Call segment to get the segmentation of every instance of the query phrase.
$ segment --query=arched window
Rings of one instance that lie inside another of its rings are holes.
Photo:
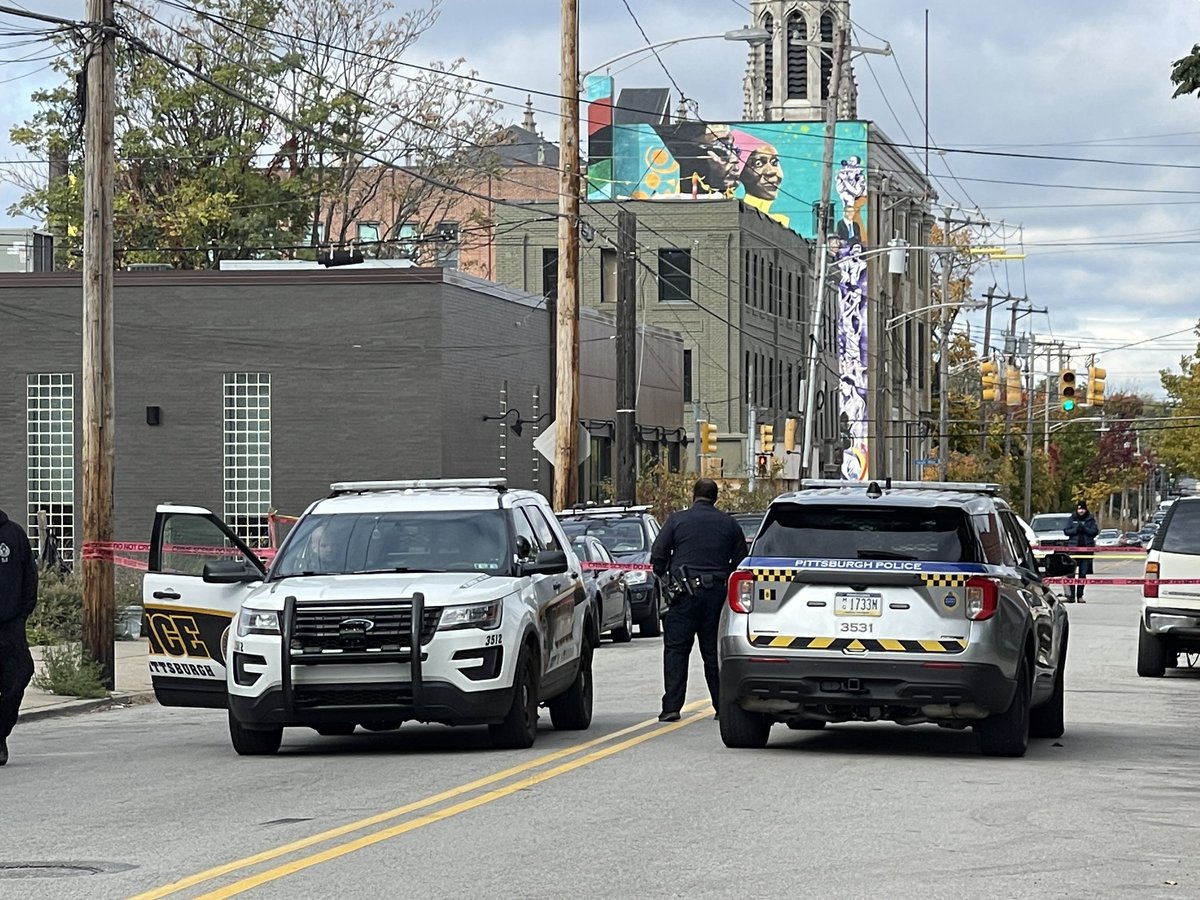
[[[768,14],[763,17],[762,26],[771,37],[767,41],[763,46],[764,58],[764,78],[765,82],[764,95],[766,103],[771,103],[773,99],[773,42],[774,24],[772,15]]]
[[[787,29],[787,99],[806,99],[808,95],[808,76],[807,65],[810,48],[804,42],[808,41],[807,22],[802,13],[795,11],[788,16]]]
[[[821,99],[826,101],[829,97],[829,92],[832,73],[833,55],[831,49],[821,49]],[[826,12],[821,16],[820,25],[820,39],[822,43],[833,45],[834,36],[834,22],[832,14]]]

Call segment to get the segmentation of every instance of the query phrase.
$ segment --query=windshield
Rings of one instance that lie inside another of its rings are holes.
[[[834,559],[891,559],[948,562],[977,562],[977,552],[966,514],[957,508],[922,508],[873,506],[781,505],[769,511],[764,531],[754,543],[752,555],[763,557],[825,558]]]
[[[1097,537],[1107,539],[1115,539],[1119,537],[1119,532],[1116,530],[1101,530]]]
[[[511,567],[514,552],[510,549],[508,526],[502,509],[486,510],[418,511],[307,516],[297,524],[271,570],[270,580],[300,575],[365,573],[370,572],[479,572],[505,575]]]
[[[1054,532],[1062,532],[1070,518],[1070,514],[1043,514],[1034,516],[1030,523],[1035,532],[1043,533]]]
[[[561,522],[564,532],[573,540],[578,536],[589,535],[596,537],[612,553],[648,552],[642,521],[635,517],[626,518],[607,518],[591,520],[570,520]]]

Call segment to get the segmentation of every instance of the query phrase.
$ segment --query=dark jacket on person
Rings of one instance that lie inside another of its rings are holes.
[[[1099,532],[1099,527],[1093,515],[1089,511],[1082,516],[1076,511],[1072,515],[1064,527],[1064,533],[1069,537],[1069,546],[1084,547],[1091,547],[1095,545],[1095,539]]]
[[[679,574],[685,566],[691,575],[707,573],[724,580],[748,553],[744,533],[732,516],[717,509],[711,501],[697,498],[689,509],[672,513],[653,543],[651,561],[654,572],[661,578],[669,571]]]
[[[36,606],[38,577],[36,561],[24,529],[0,510],[0,625],[25,620]]]

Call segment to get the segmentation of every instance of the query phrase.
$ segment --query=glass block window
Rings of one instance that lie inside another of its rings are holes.
[[[75,466],[74,421],[74,376],[70,374],[29,374],[27,380],[27,530],[35,551],[40,552],[39,512],[43,514],[45,524],[57,542],[60,559],[70,563],[74,557],[74,470]]]
[[[229,527],[252,547],[269,546],[269,530],[268,517],[271,499],[271,377],[269,373],[226,373],[224,377],[224,518]]]

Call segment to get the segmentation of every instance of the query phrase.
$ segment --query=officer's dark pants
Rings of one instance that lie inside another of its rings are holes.
[[[697,589],[695,596],[688,597],[672,606],[663,619],[664,663],[664,679],[665,691],[662,702],[662,712],[679,712],[685,699],[690,656],[695,638],[699,637],[699,645],[704,664],[705,677],[714,706],[718,700],[719,683],[717,653],[717,629],[722,606],[726,596],[723,586],[709,589]]]
[[[26,639],[24,618],[0,625],[0,740],[6,740],[15,726],[24,692],[34,673],[34,665]]]

